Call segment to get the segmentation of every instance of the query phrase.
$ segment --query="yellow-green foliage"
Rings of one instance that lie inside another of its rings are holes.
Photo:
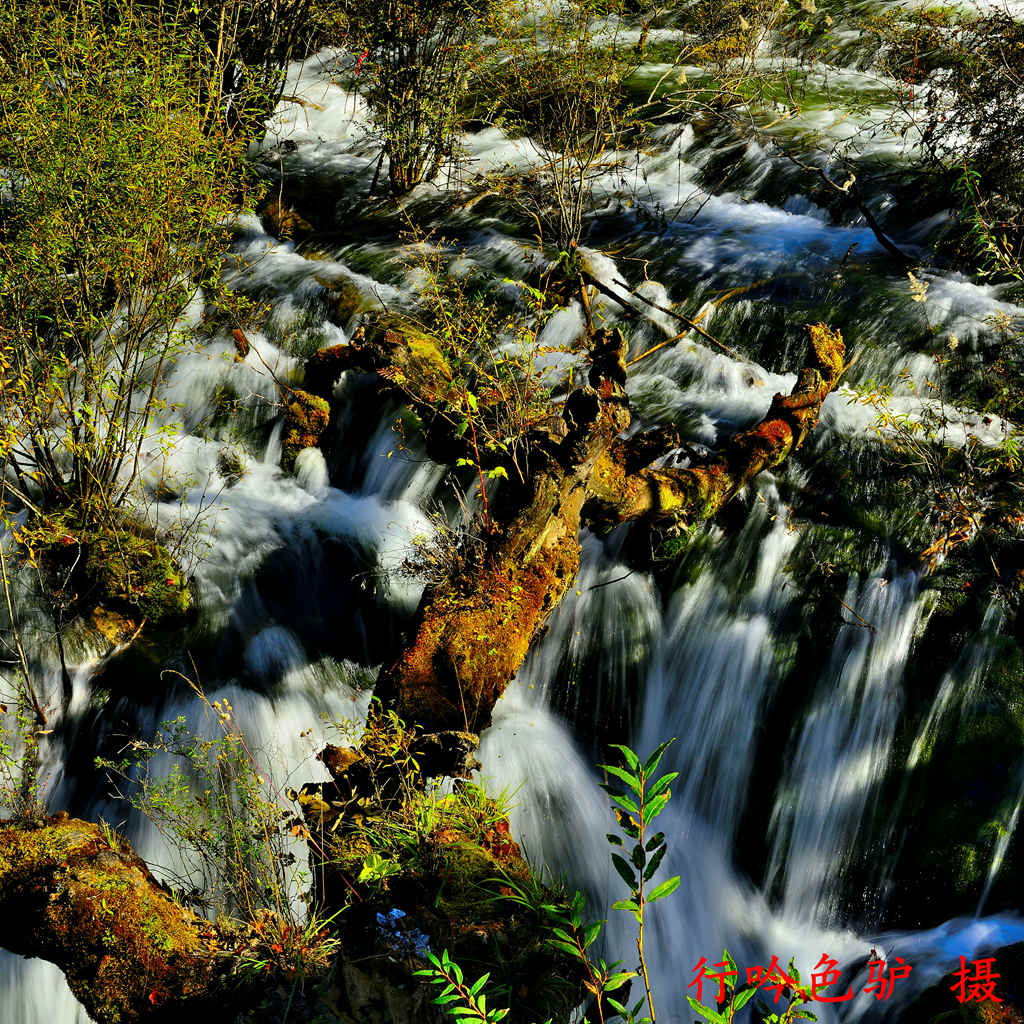
[[[245,145],[228,131],[210,86],[215,58],[195,29],[176,19],[175,5],[124,0],[35,0],[0,6],[0,161],[5,177],[0,236],[0,472],[7,481],[0,514],[13,487],[21,504],[49,509],[73,506],[87,526],[125,504],[143,445],[152,442],[153,414],[160,409],[157,384],[181,337],[179,318],[201,290],[208,307],[240,312],[245,303],[229,295],[218,277],[232,215],[249,193],[242,161]]]

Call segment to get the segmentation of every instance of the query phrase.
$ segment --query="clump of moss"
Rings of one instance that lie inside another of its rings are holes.
[[[86,524],[78,510],[67,509],[34,518],[18,535],[26,557],[34,564],[40,565],[50,580],[51,599],[62,604],[64,613],[73,615],[101,604],[154,623],[184,616],[192,608],[192,597],[187,579],[174,557],[147,529],[125,517],[117,517],[101,526]]]
[[[330,413],[329,403],[323,398],[301,390],[291,390],[286,400],[285,427],[283,445],[282,468],[290,472],[294,467],[296,456],[303,450],[317,445],[321,435],[328,425]]]
[[[162,545],[129,529],[104,528],[95,532],[86,542],[82,573],[93,588],[96,596],[101,602],[109,601],[136,609],[151,623],[185,615],[193,604],[187,580],[170,552]]]

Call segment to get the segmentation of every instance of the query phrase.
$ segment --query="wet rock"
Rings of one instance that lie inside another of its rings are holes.
[[[260,208],[259,213],[268,233],[282,240],[292,239],[299,240],[307,238],[314,233],[314,226],[294,209],[282,203],[275,195]]]
[[[354,354],[350,345],[340,344],[318,350],[305,362],[304,383],[307,392],[329,400],[334,387],[342,373],[352,365]]]
[[[990,999],[959,1002],[953,990],[959,980],[952,972],[922,994],[909,1006],[902,1011],[899,1018],[901,1024],[1023,1024],[1024,1016],[1024,942],[990,952],[976,953],[977,960],[993,957],[995,961],[991,966],[991,974],[998,977],[993,991],[999,1001]],[[971,970],[971,960],[966,964]]]
[[[306,448],[316,446],[329,421],[330,407],[326,399],[302,390],[290,390],[287,395],[285,409],[285,427],[283,443],[282,468],[290,472],[294,467],[295,459],[299,452]]]

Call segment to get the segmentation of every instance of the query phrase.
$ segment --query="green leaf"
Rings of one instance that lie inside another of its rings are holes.
[[[737,965],[735,961],[729,953],[727,949],[723,949],[723,961],[728,964],[730,971],[738,973]],[[726,978],[726,984],[731,990],[735,983],[731,978]]]
[[[792,1018],[805,1019],[813,1021],[818,1021],[817,1015],[812,1012],[804,1009],[800,1009],[793,1012]]]
[[[635,771],[640,765],[640,759],[629,747],[619,744],[610,744],[611,747],[620,751],[628,765]]]
[[[582,941],[584,948],[589,947],[597,938],[605,921],[602,920],[594,922],[585,930]]]
[[[615,834],[606,834],[606,838],[610,845],[621,846],[623,845],[623,841],[621,837]]]
[[[656,770],[664,753],[674,740],[674,738],[660,744],[652,754],[648,758],[643,767],[643,775],[647,777],[651,776]]]
[[[658,832],[647,841],[645,849],[650,853],[656,847],[663,843],[665,839],[665,834],[662,832]]]
[[[490,975],[489,973],[485,973],[470,987],[469,991],[471,995],[476,995],[488,980]]]
[[[618,1013],[624,1017],[629,1015],[629,1010],[622,1003],[610,996],[607,999],[608,1004]]]
[[[662,776],[658,779],[646,789],[645,800],[649,800],[662,792],[679,776],[679,772],[671,772]]]
[[[737,1012],[743,1008],[757,992],[757,986],[741,992],[735,997],[733,1004],[734,1012]]]
[[[658,816],[662,811],[670,798],[671,793],[665,792],[647,803],[644,809],[645,820],[649,822]]]
[[[630,788],[636,792],[640,790],[640,781],[636,776],[621,768],[609,765],[600,765],[601,768],[630,786]]]
[[[632,799],[624,794],[613,794],[613,799],[618,803],[626,810],[632,814],[639,816],[640,812],[638,807]]]
[[[580,951],[574,946],[557,939],[549,939],[548,942],[549,945],[562,951],[577,959],[580,957]]]
[[[667,851],[667,846],[662,846],[651,858],[643,875],[643,879],[646,883],[651,880],[661,864]]]
[[[614,991],[619,988],[632,978],[637,976],[636,972],[632,971],[624,971],[611,975],[605,979],[604,986],[604,992]]]
[[[498,466],[488,471],[488,479],[494,479],[499,478],[504,479],[508,479],[507,470],[502,466]]]
[[[612,861],[621,878],[631,889],[635,888],[637,881],[636,877],[632,869],[623,857],[617,854],[612,854]]]
[[[788,965],[789,969],[789,975],[798,985],[802,984],[800,975],[795,963],[795,959],[792,957]]]
[[[680,876],[677,875],[665,881],[655,888],[647,897],[647,902],[653,902],[669,895],[677,889],[680,883]]]
[[[636,912],[639,908],[638,904],[632,900],[617,900],[612,905],[612,909],[631,912]]]
[[[647,862],[647,858],[643,846],[638,843],[634,847],[631,856],[632,863],[638,870],[642,870],[645,866]]]
[[[631,821],[623,815],[619,819],[619,824],[620,826],[627,836],[633,839],[639,839],[639,830],[637,826],[633,825]]]
[[[687,1000],[692,1009],[700,1015],[711,1024],[726,1024],[727,1019],[725,1015],[710,1009],[691,996],[686,996]]]

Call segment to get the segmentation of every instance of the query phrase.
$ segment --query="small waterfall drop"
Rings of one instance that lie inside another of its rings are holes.
[[[901,680],[916,626],[926,606],[918,594],[918,575],[910,572],[894,576],[877,573],[862,583],[851,578],[843,604],[853,612],[841,628],[811,706],[803,721],[789,772],[781,784],[773,815],[774,838],[767,880],[768,885],[781,882],[783,911],[787,916],[828,926],[838,924],[838,885],[873,790],[885,770],[902,699]]]

